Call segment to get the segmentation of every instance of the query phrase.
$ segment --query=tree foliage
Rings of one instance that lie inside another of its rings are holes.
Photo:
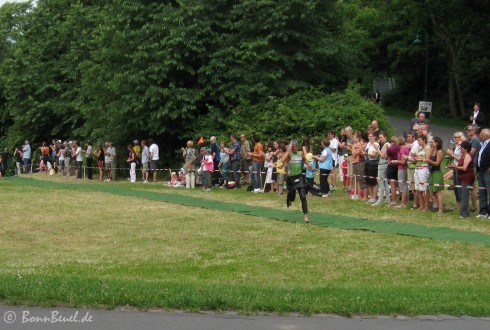
[[[382,109],[374,103],[360,96],[356,86],[352,86],[341,92],[325,93],[318,89],[303,90],[283,98],[271,97],[256,104],[243,104],[236,108],[228,123],[230,132],[257,133],[271,140],[288,139],[299,139],[303,136],[322,138],[326,136],[329,129],[339,133],[347,124],[355,130],[364,132],[374,119],[378,120],[380,127],[390,135],[392,131]]]
[[[371,94],[373,77],[395,77],[397,81],[396,101],[412,110],[423,93],[425,52],[411,43],[421,27],[429,32],[429,97],[436,109],[449,110],[457,117],[475,100],[487,105],[490,100],[486,88],[490,71],[489,50],[486,40],[490,27],[486,19],[490,10],[488,2],[480,0],[431,1],[333,0],[135,0],[131,1],[57,0],[38,0],[35,5],[28,3],[7,4],[0,8],[0,139],[11,147],[26,138],[36,143],[52,137],[103,140],[125,143],[131,138],[153,136],[171,150],[183,140],[200,135],[217,134],[235,129],[250,118],[255,118],[264,133],[274,137],[291,134],[288,127],[302,127],[307,135],[338,127],[339,122],[328,119],[340,116],[334,97],[341,98],[345,108],[357,109],[358,116],[346,117],[343,124],[362,125],[379,114],[377,109],[357,101],[358,94]],[[315,102],[329,104],[321,115],[304,118],[296,114],[315,109]],[[267,114],[285,121],[274,130],[260,117],[262,106]],[[343,92],[350,82],[355,82],[362,87]],[[458,11],[458,21],[451,18],[454,11]],[[363,105],[372,113],[364,114]]]

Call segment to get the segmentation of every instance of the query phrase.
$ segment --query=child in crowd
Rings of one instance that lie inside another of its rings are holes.
[[[307,153],[306,155],[306,159],[308,162],[310,166],[309,168],[305,166],[306,172],[305,174],[306,182],[308,189],[308,194],[311,195],[321,195],[320,191],[319,186],[315,185],[314,179],[315,177],[315,171],[318,171],[316,162],[313,158],[313,154],[311,153]]]
[[[276,166],[277,178],[277,194],[282,196],[284,185],[286,171],[285,168],[285,165],[281,159],[283,155],[284,151],[283,152],[282,148],[278,150],[277,155],[277,159],[276,163],[274,163],[275,168]]]
[[[210,191],[211,185],[211,173],[212,173],[214,169],[214,165],[213,158],[211,154],[211,150],[204,147],[200,149],[204,154],[201,164],[202,174],[202,182],[203,186],[202,190],[209,191]]]
[[[177,172],[172,172],[171,175],[171,180],[167,182],[167,186],[173,187],[174,186],[178,183],[178,177],[176,173]]]
[[[347,189],[350,184],[350,179],[348,175],[348,165],[347,158],[344,158],[344,159],[341,164],[341,180],[343,183],[343,189],[344,191],[347,190]]]

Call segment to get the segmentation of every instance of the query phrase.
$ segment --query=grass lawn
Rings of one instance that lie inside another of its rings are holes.
[[[490,246],[353,230],[343,230],[313,225],[294,223],[214,209],[225,202],[267,207],[285,211],[285,198],[270,194],[253,194],[242,191],[215,190],[211,192],[189,191],[157,185],[130,184],[125,182],[103,183],[32,174],[33,179],[46,181],[46,186],[20,183],[14,178],[0,181],[0,196],[2,248],[0,252],[0,301],[9,304],[112,308],[119,306],[129,306],[142,309],[157,308],[195,310],[238,310],[245,313],[259,311],[284,313],[288,312],[385,315],[443,314],[485,316],[490,315]],[[332,215],[346,215],[380,221],[390,220],[490,234],[490,221],[469,220],[461,221],[456,211],[439,216],[408,209],[395,211],[387,206],[375,207],[351,200],[342,192],[335,192],[329,199],[309,198],[310,211]],[[115,186],[130,192],[143,190],[199,197],[208,200],[213,209],[196,208],[91,190],[88,187]],[[449,208],[454,207],[454,198],[451,191],[444,191],[445,205]],[[48,181],[72,184],[70,189],[48,186]],[[300,204],[298,200],[288,212],[296,212],[301,220]]]

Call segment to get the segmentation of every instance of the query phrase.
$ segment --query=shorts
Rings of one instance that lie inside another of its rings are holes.
[[[149,168],[149,163],[147,162],[145,163],[143,163],[142,166],[142,170],[143,172],[147,172]]]
[[[360,185],[361,190],[366,188],[366,185],[364,175],[364,171],[365,163],[363,162],[352,163],[353,174],[354,178],[352,179],[357,181]]]
[[[407,174],[407,170],[405,169],[398,169],[398,171],[399,189],[401,193],[404,193],[408,191]]]
[[[111,169],[111,165],[112,161],[108,161],[110,162],[105,162],[104,167],[105,165],[105,170],[109,170]]]
[[[98,160],[97,165],[98,168],[100,169],[104,169],[104,167],[105,165],[103,160]]]
[[[421,168],[416,168],[415,171],[414,175],[415,185],[415,190],[424,192],[427,191],[429,176],[429,171],[428,167],[423,167]]]
[[[151,173],[156,172],[157,168],[157,160],[151,160],[150,163],[150,171]]]
[[[398,180],[398,166],[396,165],[397,166],[388,165],[387,168],[387,179],[390,180]]]
[[[278,185],[283,185],[284,183],[285,178],[285,174],[279,174],[278,172],[277,177],[277,181]]]

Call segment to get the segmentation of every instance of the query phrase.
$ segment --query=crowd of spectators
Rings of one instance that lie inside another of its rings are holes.
[[[487,156],[486,145],[490,136],[488,129],[479,130],[485,116],[479,110],[479,104],[475,104],[466,133],[455,132],[448,148],[444,149],[442,138],[431,135],[430,127],[423,112],[417,112],[403,136],[389,136],[380,128],[376,119],[363,131],[354,131],[349,125],[339,132],[327,131],[319,146],[311,146],[309,137],[305,137],[300,145],[305,181],[309,195],[317,195],[327,199],[334,190],[344,190],[354,200],[368,203],[375,207],[385,204],[395,208],[411,207],[422,212],[432,210],[442,214],[445,210],[442,191],[446,187],[444,179],[451,180],[455,198],[455,207],[460,210],[460,218],[466,218],[477,209],[477,199],[479,195],[480,208],[479,217],[489,217],[487,190],[490,186],[490,175],[487,170],[490,166],[490,147]],[[199,186],[207,192],[216,187],[240,189],[244,186],[253,193],[272,192],[282,196],[290,169],[291,141],[271,141],[263,143],[258,135],[252,135],[250,143],[245,134],[238,135],[232,134],[228,140],[218,141],[215,136],[211,136],[207,145],[202,137],[195,147],[194,141],[188,141],[182,149],[183,165],[179,170],[169,170],[170,178],[166,185],[194,189]],[[98,180],[107,182],[116,180],[116,158],[122,156],[126,161],[129,174],[128,180],[133,183],[137,181],[137,170],[141,171],[142,183],[157,182],[158,175],[159,149],[157,144],[151,140],[134,140],[120,156],[112,142],[93,147],[89,140],[84,147],[77,141],[62,141],[54,139],[51,144],[44,142],[39,148],[39,165],[31,165],[32,150],[29,141],[14,149],[15,174],[28,173],[34,169],[42,173],[92,179],[93,170],[98,170]],[[6,148],[0,155],[0,175],[4,176],[8,164],[9,154]],[[479,188],[474,184],[478,178]],[[340,181],[342,188],[337,186]]]

